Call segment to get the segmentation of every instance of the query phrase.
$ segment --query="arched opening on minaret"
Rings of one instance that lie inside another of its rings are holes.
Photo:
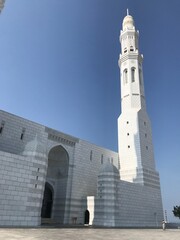
[[[135,67],[132,67],[131,70],[131,74],[132,82],[135,82]]]
[[[127,47],[124,48],[124,53],[128,52],[127,51]]]
[[[128,81],[128,70],[126,69],[124,69],[123,74],[123,79],[125,81],[123,81],[125,85]]]
[[[134,51],[134,47],[132,46],[130,46],[130,51],[133,52]]]

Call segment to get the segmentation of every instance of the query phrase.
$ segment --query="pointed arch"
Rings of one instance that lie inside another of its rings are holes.
[[[124,68],[123,75],[123,80],[124,84],[127,84],[128,82],[128,72],[127,67],[125,70]]]
[[[48,165],[47,172],[45,190],[48,185],[48,183],[52,183],[54,187],[53,195],[53,199],[51,209],[51,216],[49,215],[53,221],[61,223],[64,223],[64,219],[66,206],[67,185],[68,181],[69,163],[69,155],[65,148],[61,145],[58,145],[51,148],[48,154]],[[49,194],[49,202],[50,200],[50,192]]]

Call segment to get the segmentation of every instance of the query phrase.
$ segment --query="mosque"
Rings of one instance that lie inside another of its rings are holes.
[[[0,226],[38,226],[44,223],[61,224],[75,224],[114,227],[159,227],[163,219],[163,211],[159,175],[156,170],[153,150],[151,126],[146,109],[142,63],[144,57],[140,54],[138,43],[139,33],[135,28],[133,17],[128,12],[123,21],[120,34],[121,52],[119,59],[121,90],[121,106],[122,112],[118,120],[118,137],[119,153],[95,145],[78,138],[50,128],[1,110],[0,117]]]

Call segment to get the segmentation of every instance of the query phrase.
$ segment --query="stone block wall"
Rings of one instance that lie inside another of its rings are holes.
[[[108,226],[119,227],[160,227],[163,219],[163,211],[161,195],[160,189],[140,185],[119,180],[117,192],[118,194],[118,199],[114,198],[110,195],[108,199],[105,194],[105,199],[102,194],[101,200],[97,195],[95,202],[95,219],[94,224],[97,226]],[[104,218],[104,215],[109,216],[106,218]],[[107,203],[104,205],[104,201]],[[114,214],[111,213],[114,212]]]
[[[89,196],[96,196],[97,192],[97,185],[98,175],[100,170],[107,161],[113,162],[113,163],[118,169],[119,167],[118,153],[103,148],[83,140],[79,140],[79,142],[75,144],[74,163],[72,181],[72,190],[70,202],[71,202],[69,212],[70,210],[70,215],[69,219],[72,223],[71,219],[77,218],[77,223],[84,223],[84,209],[82,209],[82,198]]]
[[[45,164],[40,163],[37,159],[28,159],[28,157],[21,156],[0,151],[0,208],[0,226],[36,226],[40,224],[41,219],[40,219],[42,199],[43,193],[44,183],[46,168]]]
[[[35,173],[30,171],[25,182],[22,178],[24,188],[29,189],[29,184],[34,183],[32,191],[30,186],[30,192],[24,200],[25,207],[26,205],[29,213],[30,209],[34,215],[36,213],[39,220],[35,223],[35,221],[32,221],[32,225],[40,224],[40,214],[44,188],[46,180],[48,160],[39,159],[39,160],[29,156],[27,157],[23,156],[23,152],[27,144],[34,139],[37,134],[39,141],[43,144],[48,158],[48,154],[51,149],[56,146],[62,146],[67,151],[69,162],[68,178],[66,192],[66,200],[64,218],[64,223],[72,223],[72,218],[77,217],[77,223],[84,223],[84,214],[82,210],[82,198],[90,195],[95,197],[97,189],[97,179],[99,171],[105,162],[108,161],[112,162],[119,169],[118,153],[111,151],[85,141],[33,122],[0,110],[0,124],[4,122],[4,128],[0,135],[0,148],[1,154],[12,156],[14,163],[16,166],[13,171],[14,176],[20,172],[21,166],[25,164],[28,166],[36,163],[37,164],[44,165],[41,197],[34,199],[36,193],[40,190],[34,189],[36,178],[38,176],[32,175]],[[37,209],[34,211],[33,203],[27,203],[31,200],[34,201],[39,206],[37,214]],[[53,185],[53,180],[50,183],[56,192],[57,185]],[[25,129],[23,139],[21,139],[22,129]],[[2,166],[5,158],[1,158]],[[2,175],[0,179],[4,179],[4,175]],[[11,225],[11,221],[9,221],[9,225]],[[6,170],[10,172],[10,169]]]
[[[118,225],[123,226],[134,226],[140,227],[138,226],[151,227],[156,227],[160,226],[163,219],[163,211],[161,193],[160,189],[155,188],[146,186],[142,186],[138,184],[129,183],[124,181],[120,181],[119,186],[119,204],[120,208],[119,215],[119,221]]]
[[[15,115],[8,113],[4,111],[0,110],[0,127],[3,121],[4,122],[4,126],[2,131],[0,134],[0,151],[3,151],[16,154],[22,154],[27,143],[31,141],[35,138],[37,134],[39,139],[46,147],[47,141],[47,134],[45,131],[45,127],[37,123],[27,120]],[[21,135],[23,132],[24,129],[24,133],[22,138],[21,140]]]

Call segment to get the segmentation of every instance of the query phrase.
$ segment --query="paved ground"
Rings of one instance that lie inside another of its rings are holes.
[[[76,228],[36,228],[32,229],[8,228],[0,228],[0,240],[58,240],[97,240],[162,240],[180,240],[180,229],[168,229],[164,231],[160,229],[106,229]]]

